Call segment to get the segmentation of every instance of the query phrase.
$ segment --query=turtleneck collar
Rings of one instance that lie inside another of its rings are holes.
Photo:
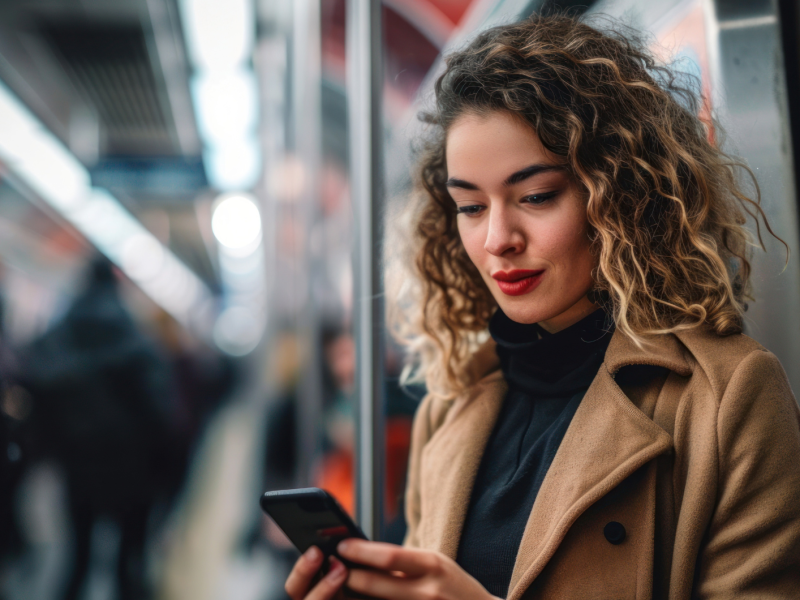
[[[535,396],[549,396],[571,393],[588,387],[602,362],[613,332],[613,323],[603,310],[599,309],[573,325],[554,334],[550,334],[537,324],[521,324],[513,321],[499,309],[490,320],[489,331],[497,345],[496,349],[504,376],[510,387],[519,389]]]

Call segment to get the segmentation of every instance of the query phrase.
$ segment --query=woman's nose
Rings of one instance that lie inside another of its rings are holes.
[[[504,208],[499,207],[490,211],[488,222],[488,227],[486,239],[484,247],[486,251],[493,255],[500,256],[510,253],[515,254],[521,252],[524,248],[525,240],[514,219],[512,214]]]

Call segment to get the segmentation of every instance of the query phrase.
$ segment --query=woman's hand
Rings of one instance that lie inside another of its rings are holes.
[[[292,600],[328,600],[341,597],[340,591],[347,577],[347,570],[341,562],[332,557],[329,572],[312,587],[315,578],[323,564],[323,555],[319,548],[312,546],[298,559],[289,575],[285,584],[285,590]]]
[[[346,584],[348,589],[368,596],[385,600],[497,600],[470,575],[463,570],[455,561],[440,553],[432,551],[406,548],[391,544],[354,539],[348,539],[339,544],[337,550],[340,557],[375,570],[354,568],[350,571]]]

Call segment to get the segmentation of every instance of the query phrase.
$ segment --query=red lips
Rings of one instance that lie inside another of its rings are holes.
[[[513,270],[508,272],[498,271],[491,275],[497,281],[498,286],[503,293],[510,296],[517,296],[525,294],[533,290],[541,282],[543,273],[546,271],[542,269],[538,270]]]

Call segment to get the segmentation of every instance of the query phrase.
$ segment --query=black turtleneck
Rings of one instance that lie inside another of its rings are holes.
[[[490,321],[489,330],[497,345],[497,351],[508,390],[496,424],[486,447],[473,489],[471,499],[458,550],[457,562],[495,596],[506,597],[517,553],[528,518],[544,477],[583,397],[603,361],[613,328],[601,309],[556,334],[549,334],[537,324],[527,325],[512,322],[499,308]]]

